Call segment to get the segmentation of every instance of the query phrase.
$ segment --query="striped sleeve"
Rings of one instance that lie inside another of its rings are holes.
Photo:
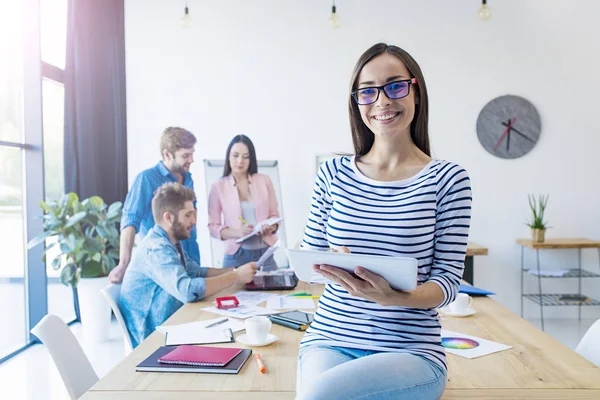
[[[444,294],[444,300],[439,306],[444,306],[454,301],[458,291],[463,272],[466,253],[467,242],[470,225],[472,196],[471,191],[470,179],[466,171],[456,164],[447,163],[438,171],[437,190],[436,198],[437,202],[435,243],[434,248],[434,259],[429,280],[439,285]]]
[[[330,193],[331,181],[337,170],[336,164],[336,160],[331,160],[321,164],[316,178],[312,198],[309,214],[301,247],[316,250],[325,250],[329,249],[329,245],[326,233],[327,222],[332,206],[332,202]]]

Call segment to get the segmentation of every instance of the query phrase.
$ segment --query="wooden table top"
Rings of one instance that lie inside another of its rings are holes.
[[[442,326],[447,329],[511,345],[512,349],[475,359],[468,359],[448,354],[449,375],[447,387],[442,399],[574,399],[600,398],[600,369],[548,335],[502,306],[491,298],[475,297],[473,304],[478,313],[468,318],[441,317]],[[271,331],[281,339],[268,346],[254,349],[263,359],[267,367],[267,374],[260,374],[253,359],[249,359],[238,375],[162,373],[136,373],[134,367],[164,343],[164,335],[154,332],[129,355],[85,394],[82,399],[87,400],[110,399],[114,400],[175,398],[184,399],[208,399],[222,400],[243,398],[252,400],[293,399],[295,395],[296,363],[299,345],[303,333],[274,324]],[[168,320],[167,324],[176,324],[215,317],[200,310],[210,305],[210,300],[193,304],[186,304]],[[322,286],[300,283],[297,288],[314,294],[322,292]],[[245,347],[237,342],[220,346]],[[232,294],[239,291],[239,287],[230,289],[225,293]]]
[[[472,242],[468,242],[467,246],[466,255],[467,256],[483,255],[484,256],[488,255],[488,248],[482,246]]]
[[[541,243],[534,242],[530,239],[518,239],[517,244],[534,249],[572,249],[595,248],[600,248],[600,241],[596,241],[585,238],[557,238],[553,239],[547,239]]]

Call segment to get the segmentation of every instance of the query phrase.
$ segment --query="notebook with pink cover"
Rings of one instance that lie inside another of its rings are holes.
[[[203,346],[185,345],[181,345],[174,350],[157,359],[160,363],[171,364],[178,364],[200,366],[224,366],[239,354],[243,350],[240,348],[226,348]]]

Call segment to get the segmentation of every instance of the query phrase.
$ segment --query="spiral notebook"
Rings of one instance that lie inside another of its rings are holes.
[[[159,358],[158,361],[165,364],[175,364],[201,366],[215,366],[222,367],[226,365],[243,350],[240,348],[224,348],[203,346],[185,345],[180,345],[174,350]]]
[[[230,361],[224,366],[204,366],[184,364],[170,364],[159,362],[158,359],[177,349],[175,346],[162,346],[135,367],[137,372],[156,372],[167,373],[171,372],[178,373],[205,373],[228,374],[238,374],[252,353],[252,349],[235,349],[241,351]]]

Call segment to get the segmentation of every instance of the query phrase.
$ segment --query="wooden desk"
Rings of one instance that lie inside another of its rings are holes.
[[[484,256],[488,255],[488,249],[484,247],[474,243],[468,242],[467,246],[465,262],[465,266],[463,274],[463,279],[469,283],[474,285],[474,261],[473,256],[479,255]]]
[[[596,241],[584,238],[575,238],[571,239],[565,238],[559,238],[555,239],[547,239],[543,242],[540,243],[534,242],[530,239],[518,239],[516,244],[533,249],[573,249],[596,248],[600,248],[600,241]]]
[[[442,399],[596,399],[600,398],[600,369],[595,366],[549,336],[489,298],[474,298],[474,306],[478,312],[470,318],[455,318],[443,317],[442,324],[444,328],[512,345],[510,350],[471,360],[448,354],[449,374],[447,388]],[[165,336],[155,332],[135,349],[132,353],[84,395],[82,400],[98,400],[163,399],[167,398],[228,400],[233,399],[267,400],[293,399],[295,395],[296,361],[299,343],[303,333],[273,324],[272,332],[280,337],[279,341],[269,346],[255,349],[264,359],[268,372],[264,375],[259,374],[255,363],[251,358],[238,375],[154,373],[135,373],[135,366],[162,344]],[[174,324],[215,317],[202,311],[210,302],[204,302],[186,305],[168,320],[168,324]],[[317,293],[323,288],[301,283],[297,289]],[[238,289],[232,289],[228,293],[235,293]],[[242,346],[237,343],[225,346]]]

